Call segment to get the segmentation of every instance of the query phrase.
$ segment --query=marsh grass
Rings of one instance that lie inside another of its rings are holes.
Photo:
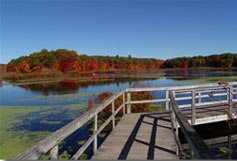
[[[8,74],[3,77],[4,80],[7,80],[11,82],[20,81],[26,81],[26,79],[29,83],[30,82],[38,80],[38,81],[41,80],[45,80],[51,78],[53,79],[63,77],[62,72],[56,71],[49,71],[51,72],[46,72],[30,73],[14,73]]]

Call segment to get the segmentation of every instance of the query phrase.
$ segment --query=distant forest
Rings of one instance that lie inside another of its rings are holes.
[[[225,67],[229,68],[233,67],[237,67],[237,53],[227,53],[219,55],[202,56],[188,57],[182,57],[165,60],[161,60],[150,58],[134,58],[129,55],[128,57],[112,56],[97,56],[79,55],[76,51],[72,50],[63,49],[53,50],[49,51],[44,49],[39,52],[32,53],[28,56],[23,56],[16,59],[12,59],[7,65],[7,71],[10,72],[12,71],[17,72],[28,73],[40,71],[45,68],[50,69],[61,71],[65,73],[69,71],[79,71],[84,72],[88,71],[109,70],[152,70],[162,68],[180,68],[203,67]]]
[[[44,49],[39,52],[32,53],[28,56],[23,56],[16,59],[12,59],[7,65],[7,71],[17,71],[25,73],[28,73],[41,70],[44,68],[49,68],[62,71],[64,73],[74,70],[85,72],[84,71],[110,70],[118,69],[119,70],[123,69],[132,70],[156,69],[160,68],[163,63],[162,60],[143,58],[133,58],[129,55],[128,57],[119,57],[118,55],[114,57],[110,56],[98,56],[78,55],[76,51],[72,50],[61,49],[49,51]]]
[[[204,67],[224,67],[228,68],[237,67],[237,53],[224,53],[226,54],[222,54],[216,55],[218,54],[207,56],[202,56],[186,57],[182,57],[170,59],[164,61],[161,67],[164,68],[179,68]]]

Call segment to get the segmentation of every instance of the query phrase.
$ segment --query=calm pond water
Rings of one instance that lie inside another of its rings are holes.
[[[44,136],[38,136],[39,133],[46,132],[52,132],[62,127],[77,117],[84,113],[89,99],[92,98],[97,104],[97,95],[102,92],[108,91],[109,92],[117,92],[125,88],[132,87],[136,87],[140,85],[144,87],[153,87],[176,86],[195,84],[209,82],[218,82],[218,80],[237,80],[237,72],[235,71],[194,70],[186,71],[179,70],[175,71],[152,73],[138,73],[139,78],[132,78],[127,75],[122,74],[118,75],[114,74],[98,75],[101,77],[107,77],[102,81],[95,78],[86,82],[72,81],[64,81],[45,83],[28,83],[21,84],[17,83],[13,84],[4,81],[0,88],[0,107],[1,113],[4,112],[0,117],[0,121],[5,121],[5,127],[2,123],[0,127],[1,132],[0,145],[0,158],[8,159],[20,152],[11,152],[10,149],[9,140],[15,137],[20,143],[24,141],[21,137],[26,137],[29,141],[32,137],[39,138],[33,141],[36,142]],[[79,146],[75,142],[84,139],[88,138],[89,131],[88,127],[78,131],[74,137],[72,136],[69,140],[73,138],[74,142],[72,146]],[[163,97],[164,93],[156,93],[154,97],[159,98]],[[28,143],[23,149],[30,146]],[[101,142],[104,138],[100,138]],[[6,120],[5,115],[8,117]],[[9,151],[5,150],[9,148]]]

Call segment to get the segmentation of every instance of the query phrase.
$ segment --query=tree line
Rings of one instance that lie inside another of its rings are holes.
[[[134,58],[129,55],[128,57],[120,57],[119,55],[113,56],[90,56],[83,54],[79,55],[76,51],[72,50],[63,49],[53,50],[49,51],[44,49],[39,52],[35,52],[27,56],[22,56],[16,59],[12,59],[7,65],[7,70],[8,72],[12,71],[26,73],[30,73],[40,71],[45,68],[57,70],[65,73],[69,71],[78,71],[82,72],[93,71],[120,70],[150,70],[162,68],[179,68],[202,67],[226,67],[228,68],[237,67],[237,53],[228,53],[217,55],[218,54],[207,56],[181,57],[171,59],[163,60],[156,59],[152,58]]]
[[[165,60],[162,65],[161,68],[181,68],[200,67],[226,67],[228,68],[237,67],[237,53],[225,53],[218,55],[216,54],[208,56],[203,56],[185,57],[181,57]]]
[[[108,70],[118,69],[135,70],[139,70],[158,69],[162,65],[163,61],[161,60],[150,58],[134,58],[129,55],[128,57],[121,57],[117,55],[115,56],[89,56],[84,54],[82,55],[77,54],[77,52],[73,50],[62,49],[54,50],[49,51],[44,49],[39,52],[35,52],[27,56],[22,56],[16,59],[12,59],[7,65],[7,71],[13,71],[25,73],[40,71],[44,68],[55,69],[63,72],[64,73],[75,70],[80,71],[85,71]]]

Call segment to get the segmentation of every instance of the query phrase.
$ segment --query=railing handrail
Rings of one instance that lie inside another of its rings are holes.
[[[190,89],[198,88],[200,89],[210,87],[215,87],[219,88],[217,87],[224,88],[220,86],[216,83],[210,83],[208,84],[204,84],[190,85],[180,86],[176,86],[160,87],[149,87],[133,88],[126,88],[125,92],[143,92],[148,91],[146,92],[159,91],[173,90]],[[237,85],[237,82],[229,82],[229,85]]]
[[[198,159],[212,159],[216,158],[214,156],[202,139],[192,126],[191,126],[186,117],[182,113],[178,107],[173,94],[172,91],[170,91],[171,107],[176,117],[175,117],[186,139],[188,143]]]
[[[36,144],[30,148],[17,155],[17,156],[13,158],[13,160],[38,159],[41,155],[46,153],[51,149],[57,145],[67,137],[84,125],[96,115],[100,112],[126,91],[124,90],[123,90],[112,96],[108,99],[100,104],[99,104],[97,108],[90,109],[90,110],[86,112],[78,118],[69,123],[63,127],[56,131],[51,135],[50,135]]]

